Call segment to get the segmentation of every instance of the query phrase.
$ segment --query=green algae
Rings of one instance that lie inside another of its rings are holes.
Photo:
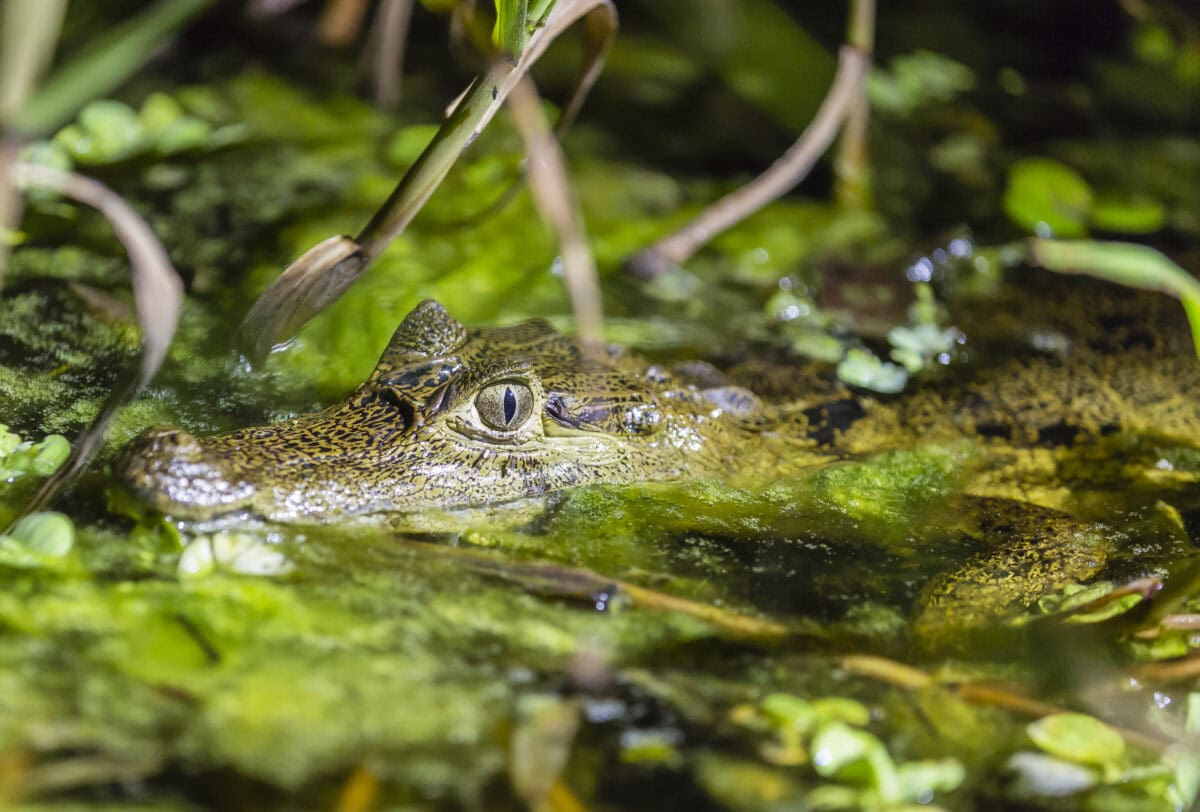
[[[978,462],[976,447],[927,444],[816,466],[801,454],[783,476],[571,491],[516,529],[469,518],[463,531],[399,539],[375,530],[249,531],[242,540],[287,562],[267,575],[248,575],[239,557],[211,551],[212,566],[187,566],[203,547],[238,553],[215,535],[194,536],[156,519],[104,517],[93,486],[85,484],[69,507],[77,535],[66,552],[0,547],[0,752],[49,769],[91,756],[106,770],[74,785],[29,783],[36,798],[84,798],[85,808],[101,808],[110,794],[161,795],[163,809],[209,782],[260,799],[259,807],[332,806],[348,775],[365,765],[390,805],[511,806],[521,792],[508,784],[531,704],[552,696],[580,703],[584,720],[563,768],[571,786],[617,806],[605,788],[654,781],[666,798],[681,789],[735,809],[775,809],[802,804],[868,808],[1002,796],[1001,764],[1025,743],[1023,723],[998,710],[974,707],[937,685],[913,693],[848,679],[825,648],[904,654],[916,584],[979,548],[957,528],[970,506],[962,487]],[[234,367],[224,341],[244,306],[298,252],[329,234],[356,229],[428,138],[429,121],[396,121],[344,96],[316,97],[264,73],[248,73],[228,83],[170,90],[179,110],[151,95],[140,109],[151,120],[180,114],[238,134],[191,162],[149,143],[115,145],[113,182],[147,211],[192,285],[179,340],[157,388],[118,418],[110,449],[151,423],[208,430],[306,411],[358,384],[403,314],[421,298],[434,295],[465,321],[486,323],[568,312],[549,239],[523,197],[470,231],[442,231],[444,225],[482,209],[516,172],[520,148],[501,128],[478,143],[423,216],[361,283],[254,377]],[[731,184],[684,180],[610,156],[584,153],[574,169],[615,312],[613,338],[665,355],[716,357],[738,341],[781,351],[802,346],[836,363],[846,348],[845,325],[818,306],[828,255],[890,259],[912,249],[880,220],[797,199],[777,204],[726,235],[671,283],[645,296],[625,296],[617,265],[628,252],[676,226]],[[0,323],[0,415],[29,438],[73,429],[91,417],[115,372],[130,360],[137,341],[128,322],[67,291],[80,282],[124,300],[124,261],[87,218],[43,200],[15,261]],[[758,618],[819,617],[823,633],[768,646],[721,637],[705,620],[680,612],[646,610],[603,590],[581,601],[464,566],[443,547],[493,555],[496,562],[549,560]],[[1151,758],[1132,746],[1104,759],[1117,779],[1092,789],[1151,806],[1190,797],[1183,774],[1135,775]],[[1190,450],[1170,447],[1122,464],[1196,469]],[[912,104],[941,103],[966,87],[959,73],[949,87],[915,90]],[[991,671],[960,666],[950,677],[1030,677],[1017,663]],[[6,512],[43,472],[31,469],[3,495]],[[927,343],[902,335],[892,346],[926,355]],[[1156,656],[1188,651],[1188,639],[1178,633]],[[1168,203],[1167,222],[1187,223],[1188,209]],[[811,752],[841,753],[815,770]],[[1147,547],[1154,534],[1128,531]],[[780,318],[804,304],[805,318]],[[1134,453],[1113,441],[1112,456]]]

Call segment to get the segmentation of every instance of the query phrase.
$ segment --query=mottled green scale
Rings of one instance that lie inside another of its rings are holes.
[[[244,515],[277,522],[316,523],[363,517],[389,521],[430,508],[478,507],[539,496],[577,486],[740,476],[761,484],[817,464],[930,442],[971,440],[975,462],[963,498],[997,516],[1024,516],[1001,535],[1003,541],[929,584],[923,593],[913,633],[934,646],[952,630],[987,622],[1025,606],[1049,589],[1097,574],[1106,559],[1105,536],[1094,526],[1070,517],[1077,481],[1120,483],[1133,462],[1087,463],[1089,443],[1120,442],[1121,448],[1200,447],[1200,369],[1181,328],[1163,342],[1146,341],[1126,317],[1113,333],[1085,323],[1065,352],[1018,349],[953,381],[914,388],[886,402],[840,385],[828,367],[745,364],[724,373],[703,362],[658,367],[616,347],[584,347],[540,321],[505,327],[466,329],[435,302],[424,302],[403,320],[373,374],[343,402],[287,422],[201,439],[175,429],[154,429],[130,444],[117,464],[117,477],[150,505],[177,518],[195,520]],[[1107,307],[1132,311],[1154,327],[1172,314],[1160,299],[1122,295]],[[1076,306],[1046,305],[1045,318],[1091,313],[1088,298]]]

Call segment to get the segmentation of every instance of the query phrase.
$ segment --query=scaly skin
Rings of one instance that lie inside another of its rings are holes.
[[[667,370],[614,347],[583,354],[578,344],[539,320],[502,328],[466,329],[434,301],[422,302],[400,325],[372,375],[343,402],[291,421],[202,439],[176,429],[152,429],[130,444],[116,464],[116,476],[139,498],[168,516],[204,521],[235,513],[275,522],[310,523],[495,504],[552,493],[577,485],[670,481],[750,471],[765,479],[782,470],[929,441],[973,439],[985,460],[968,493],[1069,508],[1072,477],[1123,477],[1118,458],[1071,473],[1070,451],[1114,432],[1171,446],[1195,446],[1200,440],[1200,366],[1187,345],[1187,331],[1160,327],[1175,306],[1164,299],[1126,297],[1106,304],[1109,326],[1093,318],[1068,354],[1030,353],[985,367],[974,378],[913,390],[884,404],[806,369],[742,368],[726,376],[706,364],[683,364]],[[508,407],[514,422],[501,431],[482,422],[481,407],[501,417]],[[1078,302],[1059,309],[1089,314]],[[1145,323],[1166,339],[1147,337]]]
[[[198,521],[230,513],[247,513],[269,521],[310,523],[423,509],[469,507],[541,495],[577,485],[671,480],[717,473],[730,467],[741,440],[764,426],[766,418],[752,393],[732,387],[702,388],[616,349],[599,349],[595,358],[539,320],[511,327],[467,330],[434,301],[425,301],[404,319],[370,378],[342,403],[289,422],[202,439],[172,428],[149,430],[127,448],[117,466],[118,477],[140,498],[164,514]],[[480,393],[495,386],[493,402],[502,415],[506,387],[519,395],[508,398],[515,424],[502,431],[490,427],[480,418]]]
[[[955,383],[916,388],[884,405],[807,369],[746,366],[727,376],[704,364],[684,364],[668,371],[612,347],[585,354],[577,343],[538,321],[505,328],[466,329],[432,300],[421,304],[403,321],[372,375],[342,403],[288,422],[201,439],[173,429],[152,429],[130,444],[117,463],[117,476],[134,494],[165,515],[200,522],[238,515],[273,522],[311,524],[363,517],[387,521],[426,510],[485,506],[548,494],[578,485],[684,480],[751,472],[760,483],[797,467],[931,441],[972,439],[978,451],[978,469],[965,489],[964,524],[1004,541],[929,583],[919,603],[913,634],[930,645],[945,644],[953,628],[985,625],[1072,581],[1087,581],[1100,571],[1110,551],[1104,527],[1062,513],[1079,507],[1078,493],[1122,495],[1130,482],[1149,489],[1151,502],[1172,489],[1179,499],[1194,491],[1195,476],[1181,471],[1172,484],[1137,473],[1148,451],[1200,445],[1200,369],[1181,329],[1145,334],[1139,324],[1155,329],[1166,319],[1163,300],[1129,298],[1073,336],[1071,350],[1009,357]],[[1057,329],[1059,312],[1089,314],[1079,305],[1032,314]]]

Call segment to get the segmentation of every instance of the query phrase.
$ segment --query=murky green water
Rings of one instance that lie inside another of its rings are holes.
[[[109,486],[105,465],[127,440],[151,424],[206,433],[294,416],[338,399],[368,374],[399,320],[421,298],[437,297],[464,323],[489,324],[542,315],[569,327],[552,244],[525,195],[469,231],[440,227],[487,205],[518,169],[519,142],[499,121],[370,274],[258,371],[246,367],[228,345],[240,315],[287,261],[329,234],[355,231],[433,134],[418,116],[390,118],[345,95],[322,96],[257,68],[201,86],[146,79],[209,129],[178,151],[130,141],[120,155],[77,161],[140,205],[190,285],[179,336],[156,383],[118,418],[98,463],[55,507],[71,521],[0,538],[0,803],[26,808],[235,809],[736,809],[974,807],[1184,808],[1195,797],[1200,694],[1192,692],[1198,447],[1195,360],[1174,302],[1029,269],[994,248],[1019,229],[1025,199],[1003,203],[992,122],[947,98],[905,100],[903,78],[896,67],[878,138],[884,169],[932,160],[928,175],[880,175],[881,218],[795,198],[775,204],[648,289],[622,276],[618,263],[735,183],[723,174],[671,173],[616,147],[603,122],[583,123],[567,149],[607,294],[610,338],[663,362],[695,358],[757,377],[764,395],[785,402],[808,377],[837,387],[837,361],[851,348],[867,353],[841,375],[869,413],[822,455],[770,455],[725,480],[574,489],[499,515],[482,512],[413,516],[411,533],[368,526],[193,528],[145,515]],[[33,203],[0,300],[0,421],[18,436],[0,433],[0,524],[7,524],[52,465],[19,442],[80,429],[137,351],[121,252],[100,220],[51,199]],[[1109,147],[1068,139],[1031,152],[1072,162],[1105,195],[1135,190],[1169,222],[1154,240],[1194,271],[1198,204],[1180,179],[1200,178],[1200,145],[1167,123],[1128,146],[1160,157],[1132,181]],[[671,60],[646,42],[614,57],[618,77],[647,83],[636,59]],[[869,391],[883,372],[909,376],[902,395]],[[960,215],[929,204],[939,187],[955,188]],[[898,212],[889,183],[911,190],[912,210]],[[1131,220],[1101,208],[1102,230]]]

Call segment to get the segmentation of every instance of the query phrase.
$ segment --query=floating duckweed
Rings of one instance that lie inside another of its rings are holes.
[[[869,351],[858,348],[851,348],[837,366],[837,377],[844,383],[884,394],[893,394],[902,391],[908,380],[908,374],[904,367],[882,361]]]
[[[0,535],[0,566],[18,570],[33,570],[60,571],[69,567],[67,557],[74,545],[75,531],[73,522],[62,513],[44,512],[24,517],[13,526],[7,535]]]
[[[1047,237],[1052,236],[1066,238],[1087,236],[1086,222],[1088,211],[1092,203],[1092,191],[1086,180],[1072,168],[1056,160],[1045,158],[1030,158],[1016,162],[1010,170],[1003,202],[1005,211],[1013,221],[1031,233]]]
[[[139,111],[122,102],[104,99],[91,102],[80,111],[77,121],[64,127],[48,142],[37,142],[28,149],[28,154],[40,163],[62,169],[70,169],[75,162],[87,165],[101,165],[114,163],[151,153],[167,155],[208,146],[221,146],[237,139],[239,131],[230,127],[215,130],[209,122],[187,113],[177,99],[159,91],[147,97]]]
[[[653,765],[675,765],[681,762],[681,756],[676,746],[680,737],[673,731],[647,730],[629,730],[622,733],[620,756],[623,762],[632,764]]]
[[[5,425],[0,424],[0,481],[11,481],[28,474],[41,477],[48,476],[58,469],[70,454],[70,444],[62,435],[52,434],[35,443],[31,441],[24,440],[18,435],[9,431]]]
[[[881,741],[871,733],[850,726],[842,722],[832,722],[825,725],[814,735],[811,745],[813,767],[820,776],[833,777],[872,788],[884,802],[896,802],[902,798],[901,787],[895,764]]]
[[[219,569],[243,574],[264,576],[284,574],[292,569],[292,563],[278,548],[258,536],[247,533],[221,532],[208,536],[200,536],[191,541],[180,556],[178,572],[184,578],[204,577]]]
[[[1076,763],[1092,765],[1108,765],[1120,760],[1126,744],[1120,734],[1104,723],[1094,717],[1077,713],[1059,713],[1047,716],[1028,725],[1026,729],[1030,738],[1039,748],[1053,756]]]
[[[30,550],[43,555],[59,557],[64,556],[72,549],[74,542],[74,525],[68,517],[60,513],[52,512],[41,512],[25,517],[16,523],[10,531],[11,537],[21,542]]]
[[[916,374],[926,367],[938,363],[948,363],[958,343],[961,332],[955,327],[942,328],[936,325],[925,323],[911,327],[905,326],[898,326],[891,329],[888,334],[888,341],[892,345],[891,356],[893,360],[901,364],[909,374]]]

